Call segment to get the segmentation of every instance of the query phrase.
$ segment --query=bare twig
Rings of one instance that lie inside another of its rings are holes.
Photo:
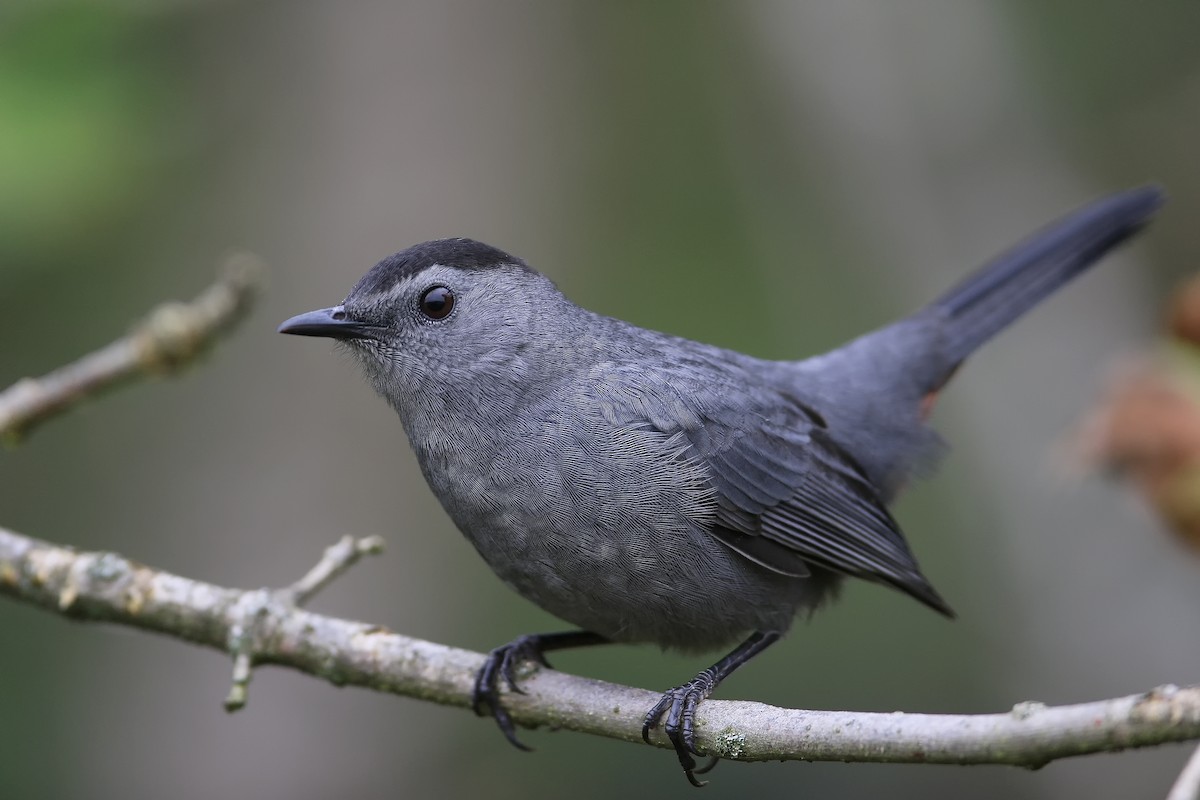
[[[223,588],[158,571],[111,553],[79,552],[0,529],[0,593],[79,620],[110,622],[155,631],[227,652],[235,650],[249,618],[256,632],[245,665],[268,663],[289,667],[341,685],[352,685],[468,708],[475,674],[484,656],[390,633],[381,627],[318,615],[299,608],[277,593]],[[1050,707],[1035,703],[1020,704],[1008,713],[965,716],[897,713],[861,713],[791,710],[750,702],[709,700],[698,711],[698,743],[705,752],[736,760],[814,760],[1014,765],[1035,768],[1058,758],[1200,738],[1200,687],[1163,687],[1144,694],[1070,706]],[[628,741],[640,741],[642,713],[659,698],[656,693],[540,669],[524,677],[525,694],[508,694],[504,700],[514,720],[524,725],[563,728]],[[323,584],[324,580],[305,580],[304,586]],[[322,569],[322,575],[338,572],[336,566]],[[654,743],[668,746],[660,734]]]
[[[1196,749],[1193,753],[1173,785],[1166,800],[1198,800],[1200,796],[1200,749]]]
[[[362,556],[380,554],[384,547],[383,538],[375,536],[358,539],[347,535],[326,550],[322,558],[304,577],[285,589],[272,591],[267,589],[244,593],[236,607],[241,610],[242,620],[234,624],[230,632],[229,645],[234,661],[232,685],[224,703],[226,710],[232,712],[239,710],[245,706],[256,653],[263,649],[260,643],[263,632],[260,621],[266,618],[274,603],[285,609],[302,607],[322,589],[356,563]]]
[[[0,393],[0,440],[15,440],[43,421],[68,409],[80,400],[140,375],[172,372],[194,359],[221,333],[227,330],[244,315],[261,285],[263,270],[257,259],[244,255],[229,259],[217,281],[189,303],[166,303],[153,310],[144,322],[127,335],[69,365],[36,379],[27,377]]]
[[[302,578],[287,589],[295,605],[303,606],[318,592],[352,566],[364,555],[376,555],[382,553],[385,545],[383,537],[374,536],[358,539],[348,535],[326,550],[320,562],[316,565]]]

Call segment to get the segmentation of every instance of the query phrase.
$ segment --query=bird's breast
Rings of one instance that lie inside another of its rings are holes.
[[[491,427],[490,436],[428,437],[417,453],[427,479],[453,521],[503,581],[546,610],[581,627],[621,641],[645,641],[691,649],[721,645],[753,628],[786,628],[799,597],[797,586],[779,588],[780,580],[728,550],[710,535],[717,504],[706,474],[680,438],[647,426],[615,426],[548,411],[533,425]]]

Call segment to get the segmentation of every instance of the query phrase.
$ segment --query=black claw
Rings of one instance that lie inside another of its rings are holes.
[[[642,731],[642,737],[646,744],[651,744],[650,737],[650,731],[658,725],[665,712],[670,708],[674,701],[674,697],[673,692],[668,692],[662,696],[656,704],[645,716]]]
[[[695,778],[696,773],[702,774],[712,768],[711,762],[698,771],[694,755],[703,755],[696,750],[694,724],[695,712],[700,703],[710,695],[715,685],[712,674],[707,670],[688,683],[668,691],[646,715],[643,725],[643,738],[649,743],[649,731],[659,723],[665,714],[664,731],[674,747],[679,763],[692,786],[700,787],[708,783]]]
[[[477,715],[484,716],[496,705],[493,701],[496,694],[496,675],[501,655],[494,649],[489,654],[483,665],[477,673],[472,694],[472,708]]]
[[[533,662],[550,669],[544,651],[601,644],[608,641],[597,634],[585,631],[563,633],[531,635],[524,635],[505,645],[492,649],[476,676],[471,701],[472,708],[478,716],[492,715],[507,740],[518,749],[525,751],[534,750],[517,739],[515,724],[500,702],[502,682],[508,691],[524,694],[517,675],[518,666],[523,662]]]
[[[540,648],[540,639],[536,636],[522,636],[512,642],[492,650],[477,674],[472,696],[472,708],[478,716],[493,716],[506,739],[518,749],[529,752],[534,749],[517,739],[515,726],[507,712],[500,703],[501,681],[508,690],[524,694],[516,675],[517,666],[524,661],[532,661],[550,667]]]
[[[709,772],[720,759],[711,755],[704,767],[698,768],[694,755],[705,755],[697,750],[695,743],[695,713],[700,704],[710,696],[723,679],[779,638],[779,632],[768,631],[754,633],[741,645],[711,667],[701,672],[692,680],[665,693],[643,719],[642,738],[650,744],[649,731],[660,723],[665,715],[664,730],[673,747],[689,782],[696,787],[703,787],[708,782],[697,780],[696,775]]]
[[[522,751],[527,752],[531,752],[535,749],[525,744],[519,740],[516,734],[515,726],[507,712],[502,706],[497,703],[493,707],[493,715],[503,735],[513,746]]]

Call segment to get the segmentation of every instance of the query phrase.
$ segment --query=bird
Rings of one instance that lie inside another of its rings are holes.
[[[726,677],[784,636],[797,614],[814,611],[831,599],[847,576],[884,584],[951,619],[955,613],[922,572],[888,505],[914,474],[925,472],[944,447],[928,416],[946,382],[978,347],[1144,227],[1164,202],[1163,190],[1150,184],[1105,196],[1055,221],[980,268],[920,310],[822,355],[796,360],[768,360],[644,328],[579,307],[524,260],[467,237],[426,241],[386,257],[366,272],[340,304],[294,316],[278,326],[279,333],[332,338],[352,354],[375,389],[396,411],[426,481],[450,518],[504,583],[577,630],[525,635],[490,651],[474,682],[473,708],[492,716],[509,742],[526,750],[502,701],[504,690],[521,691],[516,668],[528,660],[548,666],[547,651],[612,643],[651,643],[688,654],[735,646],[724,657],[665,694],[644,716],[643,739],[661,723],[689,782],[703,786],[695,737],[696,709]]]

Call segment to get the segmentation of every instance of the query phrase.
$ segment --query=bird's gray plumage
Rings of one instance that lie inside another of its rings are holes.
[[[950,608],[927,581],[886,505],[915,469],[935,455],[940,442],[925,420],[930,400],[974,349],[1143,226],[1162,201],[1157,188],[1115,194],[1063,219],[992,262],[919,312],[824,355],[801,361],[768,361],[638,327],[582,309],[566,299],[548,279],[503,251],[464,238],[428,242],[390,256],[367,273],[340,306],[290,319],[280,330],[342,338],[399,416],[430,487],[460,529],[504,582],[552,613],[610,641],[647,642],[685,650],[711,649],[755,631],[785,632],[797,612],[820,606],[845,575],[885,583],[950,616]],[[448,289],[454,304],[429,314],[422,297],[435,286]],[[691,775],[684,746],[676,741],[682,763]],[[760,636],[743,646],[766,647]]]
[[[800,362],[771,362],[641,328],[578,308],[522,260],[465,238],[427,242],[383,260],[362,279],[341,306],[346,317],[378,326],[379,336],[347,340],[378,390],[398,411],[426,478],[454,521],[503,581],[556,615],[616,641],[652,641],[670,647],[704,650],[758,629],[785,630],[798,610],[818,606],[844,574],[892,585],[945,614],[951,612],[922,574],[886,504],[917,464],[938,445],[921,416],[921,399],[939,388],[970,351],[1142,225],[1160,201],[1156,190],[1136,190],[1099,203],[1062,222],[991,264],[919,313],[824,356]],[[445,320],[424,320],[418,307],[421,292],[436,284],[454,291],[456,306]]]

